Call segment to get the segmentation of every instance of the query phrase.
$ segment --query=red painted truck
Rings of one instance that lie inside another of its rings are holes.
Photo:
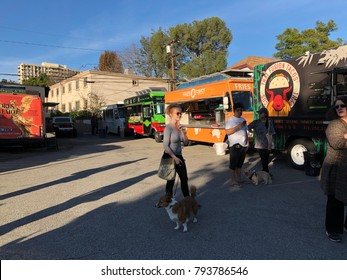
[[[22,90],[10,90],[0,87],[0,145],[21,145],[25,146],[30,145],[43,145],[45,140],[45,136],[43,103],[41,97],[37,95],[27,94]]]

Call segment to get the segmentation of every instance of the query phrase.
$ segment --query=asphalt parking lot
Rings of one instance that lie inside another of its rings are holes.
[[[183,149],[188,168],[189,183],[198,186],[197,199],[202,206],[198,214],[198,223],[188,225],[189,233],[173,230],[175,224],[170,221],[165,210],[153,207],[164,191],[166,183],[155,175],[162,152],[162,145],[149,138],[135,139],[110,136],[103,138],[96,136],[86,135],[75,138],[58,138],[59,151],[35,150],[0,150],[0,209],[1,213],[0,234],[0,258],[4,260],[18,259],[107,260],[200,260],[244,260],[347,259],[347,234],[341,244],[335,244],[327,240],[324,231],[325,198],[319,187],[319,177],[306,176],[305,172],[289,168],[284,155],[274,155],[270,170],[274,177],[272,185],[245,185],[240,188],[231,188],[229,182],[228,155],[217,155],[210,145],[194,145]],[[258,168],[257,154],[249,154],[244,167]],[[177,199],[182,196],[178,188]]]

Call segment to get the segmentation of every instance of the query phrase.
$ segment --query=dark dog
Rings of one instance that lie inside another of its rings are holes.
[[[272,183],[272,179],[270,174],[268,172],[262,171],[247,171],[249,172],[245,172],[246,176],[256,185],[257,185],[260,183],[266,184],[270,184]]]

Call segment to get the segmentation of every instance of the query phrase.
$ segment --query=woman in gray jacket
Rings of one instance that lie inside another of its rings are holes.
[[[342,234],[344,230],[347,231],[347,218],[344,217],[344,206],[347,202],[347,107],[347,96],[339,96],[335,101],[331,110],[331,115],[333,119],[328,126],[326,130],[327,144],[327,153],[322,166],[321,181],[321,186],[327,198],[325,224],[326,234],[329,239],[334,242],[341,242],[342,240],[340,234]]]
[[[188,139],[185,130],[180,122],[182,115],[182,111],[181,107],[177,104],[171,104],[166,108],[166,112],[170,117],[170,121],[166,125],[164,132],[163,143],[164,147],[164,151],[163,158],[173,158],[175,166],[175,170],[180,178],[181,184],[181,189],[184,197],[189,196],[188,179],[186,164],[182,154],[182,145],[188,145]],[[175,179],[167,181],[166,188],[166,193],[173,195],[173,190]]]

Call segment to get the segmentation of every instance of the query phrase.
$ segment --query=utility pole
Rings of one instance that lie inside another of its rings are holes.
[[[171,89],[174,90],[175,90],[175,71],[174,66],[175,68],[174,61],[174,46],[173,46],[176,41],[174,40],[172,40],[166,47],[167,54],[168,53],[170,53],[171,59],[171,75],[172,73],[171,82]]]

